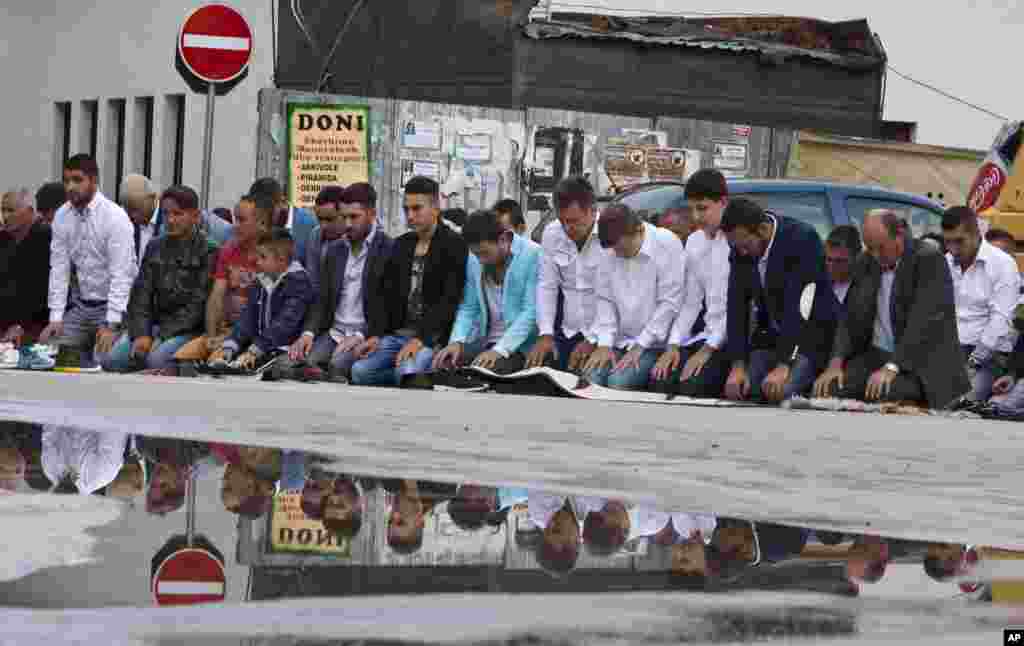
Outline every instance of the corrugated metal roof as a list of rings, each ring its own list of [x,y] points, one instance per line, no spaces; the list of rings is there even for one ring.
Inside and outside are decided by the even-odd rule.
[[[790,57],[808,57],[836,66],[854,69],[875,69],[885,64],[885,54],[864,21],[833,23],[797,18],[778,17],[654,18],[628,18],[591,14],[552,13],[549,19],[543,12],[533,12],[524,28],[526,37],[538,40],[568,38],[626,41],[650,45],[710,49],[741,53],[749,52],[783,60]],[[786,40],[811,46],[792,45]]]

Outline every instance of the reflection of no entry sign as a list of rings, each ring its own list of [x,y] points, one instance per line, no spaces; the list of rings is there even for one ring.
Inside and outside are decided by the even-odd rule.
[[[157,604],[162,606],[175,605],[186,605],[223,602],[226,594],[226,578],[223,566],[218,559],[205,550],[192,548],[177,551],[164,560],[157,569],[153,579],[153,594]]]
[[[252,32],[246,20],[235,10],[224,5],[212,4],[198,8],[182,24],[179,39],[179,51],[186,66],[198,78],[209,83],[221,83],[229,81],[240,75],[249,63],[252,52]]]

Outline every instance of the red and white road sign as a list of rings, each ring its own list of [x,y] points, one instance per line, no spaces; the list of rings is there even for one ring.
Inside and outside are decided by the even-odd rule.
[[[226,578],[223,564],[213,555],[203,549],[187,548],[173,553],[160,564],[153,578],[152,589],[156,603],[161,606],[215,603],[224,601],[226,594]]]
[[[201,7],[192,12],[183,23],[179,34],[178,47],[183,62],[192,74],[207,83],[222,83],[235,79],[245,70],[251,59],[253,40],[251,28],[243,16],[233,8],[220,4],[209,4]]]

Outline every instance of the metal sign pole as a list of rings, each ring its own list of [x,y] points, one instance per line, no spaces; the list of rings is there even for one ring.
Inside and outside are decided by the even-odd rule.
[[[208,83],[204,140],[204,147],[202,167],[201,202],[201,208],[205,210],[209,208],[209,202],[212,167],[212,155],[214,114],[216,95],[216,83]]]
[[[195,525],[196,497],[197,481],[194,467],[189,469],[189,476],[187,484],[186,536],[187,546],[192,547],[194,543]]]

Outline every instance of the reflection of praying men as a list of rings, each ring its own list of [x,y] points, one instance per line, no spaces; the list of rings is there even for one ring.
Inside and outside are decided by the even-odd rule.
[[[124,433],[91,431],[64,426],[45,425],[42,437],[42,463],[43,471],[58,493],[78,493],[89,495],[105,487],[115,480],[123,465],[128,436]]]

